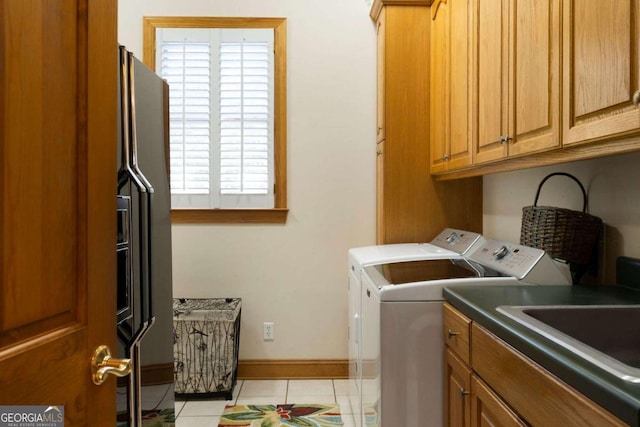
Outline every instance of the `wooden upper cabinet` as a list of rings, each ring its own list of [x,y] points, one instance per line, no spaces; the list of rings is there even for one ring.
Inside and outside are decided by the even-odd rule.
[[[430,241],[447,226],[468,230],[482,231],[482,179],[477,179],[440,182],[428,173],[430,169],[430,77],[431,17],[430,0],[374,0],[371,16],[378,27],[378,57],[378,83],[379,122],[383,122],[383,144],[378,141],[377,172],[377,243],[382,244],[420,242]],[[467,2],[462,0],[446,0],[449,5]]]
[[[502,138],[508,133],[508,74],[509,70],[508,33],[508,12],[509,2],[505,0],[472,0],[475,18],[472,24],[472,33],[474,48],[472,61],[473,89],[472,101],[474,105],[474,163],[480,163],[504,158],[507,154],[507,146]]]
[[[385,139],[385,56],[385,9],[382,9],[376,23],[377,51],[377,97],[376,142],[379,142]]]
[[[508,156],[525,154],[557,148],[561,147],[560,128],[560,91],[561,87],[560,34],[560,0],[517,0],[515,9],[510,13],[510,52],[511,64],[509,100]]]
[[[481,163],[560,147],[560,0],[541,1],[537,0],[473,0],[476,20],[473,24],[473,31],[475,47],[473,65],[475,82],[474,91],[477,114],[474,124],[476,132],[474,148],[475,162]]]
[[[640,115],[632,101],[634,93],[639,90],[640,33],[639,28],[639,0],[612,0],[608,2],[590,1],[570,1],[564,0],[563,5],[564,95],[563,99],[564,121],[564,144],[568,145],[637,132],[640,128]]]
[[[470,13],[469,2],[465,0],[436,0],[431,7],[431,125],[430,129],[431,151],[431,172],[436,173],[464,168],[471,165],[471,100],[469,71],[471,50],[471,45],[468,35],[469,31]]]
[[[449,60],[449,14],[447,1],[437,0],[431,7],[431,16],[430,71],[431,75],[430,86],[430,127],[431,163],[430,168],[432,174],[448,170],[448,162],[449,118],[449,75],[447,71],[450,67]]]

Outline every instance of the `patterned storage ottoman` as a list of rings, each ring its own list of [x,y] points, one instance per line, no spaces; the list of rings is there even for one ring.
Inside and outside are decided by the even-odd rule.
[[[223,396],[228,400],[232,400],[232,394],[237,378],[241,306],[241,298],[221,298],[217,299],[173,299],[174,319],[174,364],[175,394],[180,395],[215,396]]]

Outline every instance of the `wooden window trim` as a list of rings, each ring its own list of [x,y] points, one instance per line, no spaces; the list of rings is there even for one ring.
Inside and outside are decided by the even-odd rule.
[[[286,18],[238,18],[216,17],[143,17],[143,61],[145,65],[155,71],[156,56],[156,28],[272,28],[274,32],[275,63],[274,68],[274,102],[274,169],[275,176],[274,209],[171,209],[172,223],[285,223],[288,212],[287,202],[286,147],[287,143],[286,120],[287,115],[286,98]]]

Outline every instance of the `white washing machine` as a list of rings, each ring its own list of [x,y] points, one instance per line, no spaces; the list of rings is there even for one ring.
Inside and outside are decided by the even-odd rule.
[[[453,229],[446,229],[430,243],[384,245],[354,248],[349,251],[349,397],[356,427],[439,427],[443,426],[444,346],[442,334],[442,287],[462,284],[471,285],[517,285],[572,284],[568,266],[554,261],[541,250],[518,245],[484,239],[480,234]]]

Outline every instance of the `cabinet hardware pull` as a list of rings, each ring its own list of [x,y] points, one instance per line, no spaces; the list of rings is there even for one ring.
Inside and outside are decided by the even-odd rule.
[[[448,159],[449,161],[449,156],[445,154],[443,157],[443,160],[447,161]]]
[[[498,141],[501,144],[508,143],[506,142],[512,141],[512,138],[507,135],[501,135]]]
[[[470,392],[463,389],[460,389],[460,397],[464,399],[465,397],[466,396],[470,394]]]
[[[640,106],[640,90],[638,90],[633,94],[633,98],[632,98],[634,105],[639,106]]]
[[[454,336],[460,335],[460,332],[455,332],[450,329],[449,328],[447,333],[448,335],[448,339],[450,339]]]

